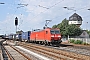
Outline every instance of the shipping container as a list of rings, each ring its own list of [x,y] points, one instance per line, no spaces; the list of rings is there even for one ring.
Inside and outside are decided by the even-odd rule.
[[[29,41],[30,39],[30,37],[31,31],[26,31],[28,32],[24,32],[21,34],[22,40],[23,41]]]
[[[13,35],[15,34],[11,34],[7,37],[9,37],[9,40],[13,40]]]

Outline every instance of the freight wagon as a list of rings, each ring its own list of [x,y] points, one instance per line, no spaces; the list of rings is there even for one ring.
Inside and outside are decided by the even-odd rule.
[[[28,41],[29,43],[31,31],[26,31],[28,32],[22,32],[21,37],[22,41]]]
[[[13,40],[13,35],[15,34],[10,34],[9,36],[8,34],[9,40]]]
[[[11,38],[12,39],[15,41],[20,41],[21,35],[22,34],[13,34]]]

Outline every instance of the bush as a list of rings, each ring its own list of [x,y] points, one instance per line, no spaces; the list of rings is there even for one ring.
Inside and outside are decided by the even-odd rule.
[[[82,44],[83,42],[84,41],[77,40],[73,42],[75,43],[73,44]]]
[[[83,41],[83,45],[86,45],[88,43],[84,42]]]
[[[83,44],[83,41],[78,40],[70,39],[69,43],[70,41],[70,43],[79,44]],[[85,43],[84,42],[84,44],[85,44]]]
[[[70,39],[70,43],[74,43],[75,40],[74,39]]]
[[[83,41],[83,45],[90,45],[88,43],[84,42]]]

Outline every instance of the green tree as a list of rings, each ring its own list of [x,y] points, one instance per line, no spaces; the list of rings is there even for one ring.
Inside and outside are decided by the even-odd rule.
[[[55,25],[51,28],[57,28],[57,25]]]
[[[66,29],[66,34],[67,34],[71,36],[78,36],[82,33],[82,29],[81,29],[75,25],[73,24],[72,24],[68,25],[68,27]]]
[[[90,35],[90,30],[86,30],[89,35]]]
[[[66,28],[68,25],[68,20],[65,18],[62,22],[58,24],[53,26],[52,28],[59,28],[62,35],[66,36]]]
[[[65,36],[69,36],[67,35],[74,36],[78,36],[82,33],[82,29],[73,24],[70,24],[69,26],[68,21],[70,21],[65,18],[62,22],[58,24],[53,26],[52,28],[59,28],[62,35]]]

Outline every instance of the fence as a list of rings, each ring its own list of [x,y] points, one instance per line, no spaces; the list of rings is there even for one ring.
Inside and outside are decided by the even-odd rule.
[[[79,36],[62,36],[62,42],[69,41],[70,39],[79,40],[84,42],[90,44],[90,37],[88,38],[82,38]]]
[[[69,38],[70,41],[70,39],[79,40],[85,42],[89,44],[90,44],[90,38]]]

